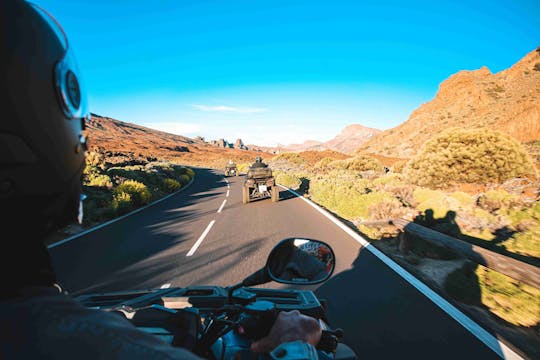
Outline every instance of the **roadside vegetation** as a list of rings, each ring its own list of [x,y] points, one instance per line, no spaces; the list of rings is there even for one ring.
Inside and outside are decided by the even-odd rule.
[[[389,161],[369,154],[359,153],[346,158],[334,158],[321,154],[316,162],[304,160],[301,153],[281,154],[270,161],[270,165],[278,174],[278,182],[297,191],[304,184],[303,195],[352,224],[361,232],[373,240],[372,244],[388,253],[390,248],[393,255],[409,267],[419,267],[428,260],[455,261],[458,256],[450,251],[415,238],[408,255],[399,252],[398,229],[390,225],[373,225],[376,221],[400,218],[416,221],[430,218],[429,227],[446,234],[533,265],[540,266],[540,186],[535,161],[521,144],[505,135],[485,129],[475,130],[454,129],[443,133],[427,142],[414,158]],[[540,290],[483,267],[466,263],[447,273],[438,290],[458,301],[488,311],[496,323],[525,330],[540,343]]]
[[[178,190],[189,183],[194,176],[194,171],[187,167],[166,161],[160,161],[155,158],[147,158],[131,156],[127,154],[121,154],[120,159],[110,162],[115,157],[96,150],[87,152],[86,164],[83,180],[83,190],[87,197],[83,204],[85,214],[83,226],[88,227],[117,217],[165,196]]]

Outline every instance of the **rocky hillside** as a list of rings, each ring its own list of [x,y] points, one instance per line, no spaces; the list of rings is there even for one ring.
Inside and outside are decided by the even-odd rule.
[[[374,136],[381,132],[381,130],[371,128],[358,124],[353,124],[346,127],[335,137],[333,139],[326,142],[322,142],[313,140],[307,140],[302,143],[296,144],[280,145],[276,147],[260,147],[253,145],[247,146],[251,149],[259,149],[268,152],[277,154],[285,152],[321,151],[326,150],[331,150],[346,154],[350,154],[354,153],[356,149]]]
[[[88,150],[96,150],[109,153],[121,157],[125,155],[129,157],[154,158],[172,160],[183,164],[197,166],[213,166],[217,168],[224,167],[227,159],[231,158],[238,162],[252,162],[260,152],[244,150],[235,148],[221,148],[206,142],[201,138],[193,139],[156,130],[134,124],[92,114],[91,118],[86,124],[86,133],[88,137]]]
[[[381,130],[370,128],[357,124],[353,124],[346,127],[333,139],[322,144],[323,148],[349,154],[353,153],[357,148],[381,132]]]
[[[471,128],[486,127],[504,132],[523,142],[531,142],[540,139],[540,47],[528,54],[509,69],[493,74],[485,67],[471,71],[460,71],[442,82],[434,99],[422,105],[412,113],[407,121],[395,128],[384,131],[360,147],[360,151],[395,157],[408,158],[415,154],[425,141],[442,130],[450,127]]]

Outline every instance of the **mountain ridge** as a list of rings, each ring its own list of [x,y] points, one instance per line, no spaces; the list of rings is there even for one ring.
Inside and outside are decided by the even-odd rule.
[[[434,135],[445,129],[454,127],[469,128],[480,128],[484,127],[500,131],[522,142],[540,140],[540,47],[529,53],[509,68],[493,74],[486,66],[476,70],[461,70],[441,82],[438,91],[433,99],[420,105],[405,122],[391,129],[385,130],[359,147],[358,151],[388,156],[407,158],[414,156],[423,144]]]

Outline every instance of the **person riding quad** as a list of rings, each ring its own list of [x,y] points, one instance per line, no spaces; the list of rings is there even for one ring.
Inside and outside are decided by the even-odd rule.
[[[83,218],[81,175],[85,166],[85,140],[83,133],[85,122],[89,117],[87,98],[71,45],[59,23],[45,10],[34,4],[21,0],[2,0],[0,4],[0,96],[2,100],[2,120],[0,124],[0,227],[3,233],[0,266],[2,290],[0,297],[0,321],[2,325],[0,340],[0,359],[7,359],[109,359],[162,359],[166,358],[199,359],[186,349],[174,347],[158,338],[137,328],[128,320],[115,314],[85,307],[74,299],[59,285],[45,241],[55,230],[76,222],[81,223]],[[251,345],[254,351],[269,352],[283,341],[302,340],[315,345],[321,337],[321,329],[316,320],[296,312],[282,312],[278,317],[269,335]]]
[[[334,257],[329,247],[319,242],[313,241],[305,241],[299,240],[298,247],[305,252],[310,254],[314,257],[318,259],[325,264],[327,273],[331,272],[334,265]]]
[[[319,259],[318,257],[309,251],[305,251],[302,247],[303,243],[295,243],[298,239],[294,240],[290,239],[277,246],[271,257],[273,258],[270,264],[270,271],[275,278],[290,281],[302,281],[309,282],[323,279],[328,275],[327,264]],[[306,242],[310,243],[307,239]]]
[[[263,162],[262,157],[258,156],[255,158],[255,162],[250,166],[253,168],[261,167],[265,167],[269,166],[267,164]]]

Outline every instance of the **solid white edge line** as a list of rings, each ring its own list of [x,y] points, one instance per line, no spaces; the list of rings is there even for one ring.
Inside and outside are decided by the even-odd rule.
[[[187,254],[186,256],[188,257],[193,255],[204,239],[207,235],[214,224],[216,220],[212,220],[206,228],[195,244],[193,246]]]
[[[305,198],[293,190],[279,184],[279,186],[289,191],[315,209],[331,221],[358,242],[366,249],[382,261],[404,279],[422,293],[435,304],[475,336],[499,356],[504,359],[523,359],[522,357],[507,346],[450,303],[395,262],[359,235],[328,212],[313,202]]]
[[[143,207],[134,210],[130,212],[119,217],[113,219],[81,232],[55,243],[48,246],[48,250],[55,247],[61,245],[92,232],[109,225],[115,222],[123,219],[127,217],[135,214],[162,201],[166,200],[166,199],[179,193],[188,188],[193,182],[195,177],[191,177],[193,178],[187,184],[177,191],[164,197],[157,200]]]
[[[220,213],[225,205],[227,201],[226,198],[222,203],[220,207],[217,212],[218,213]]]
[[[226,197],[229,197],[229,194],[230,190],[227,190],[226,195]]]

